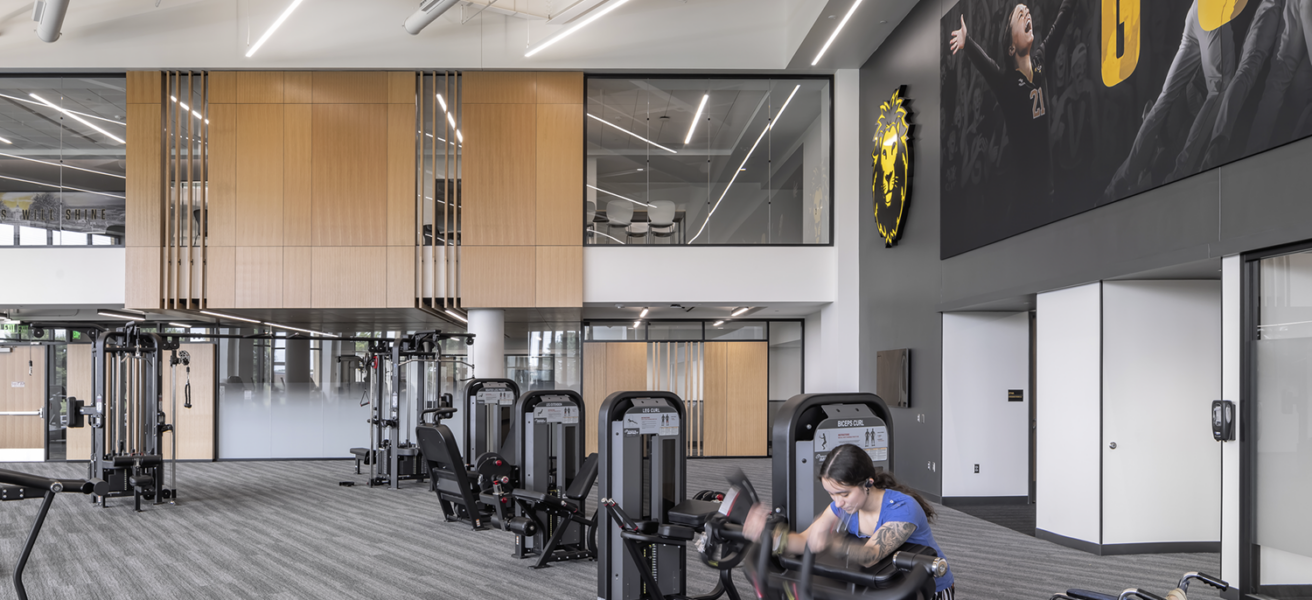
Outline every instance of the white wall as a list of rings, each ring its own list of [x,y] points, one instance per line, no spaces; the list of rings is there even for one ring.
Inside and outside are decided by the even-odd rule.
[[[1241,259],[1238,255],[1222,258],[1221,325],[1221,398],[1234,401],[1238,409],[1242,401],[1241,384],[1242,313]],[[1240,588],[1239,567],[1240,544],[1239,540],[1240,518],[1239,508],[1240,490],[1240,459],[1238,434],[1236,440],[1222,444],[1221,454],[1220,503],[1221,578]],[[1235,421],[1236,433],[1240,425],[1241,411],[1236,409]]]
[[[1037,295],[1036,319],[1037,337],[1036,350],[1037,420],[1036,443],[1036,528],[1059,535],[1100,544],[1100,499],[1097,492],[1100,469],[1101,326],[1101,283],[1095,283]]]
[[[663,246],[658,247],[616,246],[585,246],[583,252],[584,285],[583,302],[588,303],[658,304],[663,303],[742,305],[795,302],[819,303],[834,301],[836,291],[835,246],[799,247],[741,246],[731,247]]]
[[[1211,437],[1210,403],[1221,396],[1221,281],[1120,281],[1103,283],[1103,353],[1102,447],[1103,459],[1103,544],[1186,542],[1218,542],[1220,522],[1220,444]],[[1187,485],[1187,501],[1145,502],[1141,489],[1166,488]]]
[[[34,305],[92,305],[110,307],[123,305],[125,294],[125,250],[121,248],[101,248],[93,247],[17,247],[0,249],[0,270],[3,274],[3,282],[0,286],[0,307],[20,307]]]
[[[1029,462],[1029,313],[943,313],[943,424],[942,493],[944,497],[975,497],[1028,496]],[[1008,402],[1008,390],[1022,389],[1024,402]],[[973,471],[976,464],[981,468],[978,474]]]

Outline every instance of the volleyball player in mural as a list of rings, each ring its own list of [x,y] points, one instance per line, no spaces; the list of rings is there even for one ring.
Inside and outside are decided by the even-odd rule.
[[[961,27],[951,33],[949,47],[954,55],[964,49],[971,64],[982,74],[998,103],[1006,125],[1006,137],[1004,169],[1017,176],[1011,178],[1015,193],[1032,200],[1050,198],[1053,189],[1052,168],[1050,150],[1047,81],[1044,71],[1046,53],[1059,47],[1072,20],[1075,0],[1062,0],[1057,16],[1047,35],[1037,44],[1034,35],[1035,27],[1029,6],[1017,3],[1006,16],[998,46],[1001,67],[969,35],[964,13],[961,18]]]

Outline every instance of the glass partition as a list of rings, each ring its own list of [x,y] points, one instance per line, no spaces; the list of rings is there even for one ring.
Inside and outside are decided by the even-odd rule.
[[[124,75],[54,77],[32,76],[0,76],[0,246],[47,246],[123,245],[125,217],[126,150],[126,80]]]
[[[784,79],[598,76],[587,79],[585,220],[587,244],[608,245],[652,244],[659,245],[829,244],[830,240],[831,78]]]

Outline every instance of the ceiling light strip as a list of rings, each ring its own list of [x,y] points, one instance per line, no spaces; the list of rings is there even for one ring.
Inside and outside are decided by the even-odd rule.
[[[67,111],[70,113],[107,122],[114,123],[119,125],[126,126],[125,122],[115,120],[96,115],[70,110]],[[0,93],[0,97],[6,98],[12,100],[40,106],[44,106],[44,104],[27,99],[22,98]]]
[[[702,99],[697,110],[684,142],[685,145],[689,144],[692,136],[700,119],[709,98],[709,94],[705,94]]]
[[[121,199],[126,199],[125,196],[103,192],[84,189],[70,186],[51,184],[13,177],[0,175],[0,179],[5,179],[43,186],[55,189],[76,191],[106,196]]]
[[[468,324],[468,319],[462,316],[456,312],[451,309],[445,309],[445,313],[450,316],[460,321],[461,323]]]
[[[649,144],[669,152],[676,155],[679,152],[663,146],[633,132],[608,122],[588,112],[587,116],[600,122],[639,139]]]
[[[731,313],[731,317],[736,317],[741,315],[751,310],[751,307],[741,307],[736,309]]]
[[[793,98],[800,88],[800,84],[795,86],[793,90],[780,110],[763,131],[747,154],[739,168],[726,186],[722,194],[711,209],[698,232],[688,243],[690,244],[696,240],[702,233],[709,223],[710,218],[718,208],[736,179],[739,173],[745,170],[745,165],[767,132],[771,130],[773,126],[782,115]]]
[[[591,15],[576,24],[569,27],[546,40],[531,48],[524,54],[525,58],[530,57],[572,34],[626,3],[629,0],[611,0],[609,5],[596,11]]]
[[[4,142],[3,143],[12,145],[13,142],[5,138],[1,137],[0,138],[0,142]]]
[[[127,178],[123,175],[121,175],[84,168],[71,165],[63,164],[40,160],[22,156],[4,153],[0,153],[0,156],[13,158],[63,168],[68,168],[95,174],[123,179]]]
[[[811,66],[816,66],[825,53],[838,36],[839,34],[860,4],[862,0],[854,0],[853,4],[843,19],[842,19],[833,33],[824,45],[811,64]]]
[[[104,309],[97,310],[97,315],[135,321],[145,321],[144,317],[131,314],[118,312]]]
[[[321,336],[327,336],[328,334],[322,332],[274,323],[270,322],[264,323],[275,328],[296,331]]]
[[[587,230],[587,232],[595,235],[599,235],[608,238],[617,242],[623,245],[626,243],[619,239],[604,233],[593,230]]]
[[[229,319],[259,324],[264,324],[262,321],[231,315],[204,310],[199,311],[200,313],[216,317]]]
[[[126,144],[125,140],[122,139],[97,126],[69,111],[33,93],[28,94],[33,98],[50,107],[55,109],[81,123],[103,134],[121,144]]]
[[[599,192],[613,196],[646,207],[655,207],[653,205],[634,200],[599,188],[590,184],[584,184],[589,188]]]
[[[441,94],[436,94],[436,97],[452,129],[456,132],[456,136],[459,142],[463,143],[463,135],[458,127],[452,114],[448,111],[446,103]],[[440,140],[442,138],[436,138]]]
[[[202,114],[192,109],[185,103],[178,100],[176,96],[170,96],[172,101],[178,104],[182,108],[190,113],[197,118],[203,120],[205,124],[209,124],[209,120],[206,118],[204,118]]]
[[[245,54],[246,58],[252,57],[253,55],[289,17],[292,13],[304,0],[293,0],[292,2],[269,28]]]

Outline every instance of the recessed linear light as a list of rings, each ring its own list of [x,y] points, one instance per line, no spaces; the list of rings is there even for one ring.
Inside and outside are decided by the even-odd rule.
[[[640,326],[641,322],[642,321],[638,320],[634,322],[634,328],[636,329]]]
[[[170,322],[166,325],[177,328],[187,329],[191,329],[196,326],[192,325],[184,324]]]
[[[734,310],[731,314],[732,317],[736,317],[752,309],[749,307],[741,307]]]
[[[862,0],[854,0],[852,6],[824,45],[811,64],[811,66],[816,66],[830,46],[835,40],[843,28],[860,4]]]
[[[190,113],[197,118],[202,120],[208,125],[210,121],[198,112],[190,108],[185,102],[181,102],[176,96],[170,96],[173,102],[177,103],[182,108]]]
[[[524,56],[530,57],[548,47],[588,25],[622,5],[629,0],[611,0],[610,5],[596,11],[591,15],[535,46],[527,51]]]
[[[145,321],[144,317],[132,314],[101,309],[97,311],[98,315],[103,316],[128,320],[137,321]]]
[[[649,144],[674,154],[677,154],[677,151],[668,148],[628,130],[608,122],[588,112],[587,116],[602,123],[639,139]]]
[[[125,196],[64,185],[63,186],[8,176],[0,175],[0,179],[5,179],[62,190],[70,190],[94,194],[121,199],[125,199]]]
[[[723,320],[719,320],[712,324],[713,327],[718,327],[724,324],[726,322]]]
[[[615,241],[622,245],[626,243],[619,239],[604,233],[593,230],[587,230],[587,232],[596,235],[600,235]]]
[[[694,132],[709,98],[709,94],[705,94],[701,101],[691,124],[684,142],[685,145],[689,144],[692,136]]]
[[[246,53],[245,56],[249,58],[261,47],[303,1],[304,0],[293,0],[292,2],[269,28]]]
[[[800,88],[800,83],[793,90],[780,110],[762,132],[747,154],[739,168],[726,186],[722,194],[711,209],[698,232],[688,243],[690,244],[696,240],[702,233],[709,222],[711,216],[713,215],[735,181],[739,173],[745,171],[745,165],[767,132],[769,132],[782,115],[793,98]]]
[[[634,200],[599,188],[590,184],[584,184],[589,188],[630,202],[647,207],[655,207],[653,205]]]
[[[450,309],[444,309],[446,314],[453,317],[463,323],[468,325],[468,319],[465,317]]]
[[[463,143],[463,135],[457,126],[453,116],[448,110],[445,102],[440,93],[435,95],[440,104],[449,124],[454,131],[459,142]]]
[[[126,144],[125,140],[122,139],[97,126],[69,111],[41,97],[34,93],[29,93],[30,96],[48,106],[55,109],[81,123],[99,132],[121,144]]]
[[[68,112],[81,116],[126,126],[125,122],[119,121],[96,115],[70,110]],[[40,106],[44,106],[44,104],[27,99],[22,98],[0,93],[0,97],[6,98],[12,100]]]
[[[43,164],[64,168],[68,168],[91,173],[106,176],[122,179],[126,179],[125,175],[121,175],[84,168],[71,165],[63,164],[40,160],[22,156],[4,153],[0,153],[1,156]]]
[[[265,324],[275,328],[301,332],[321,336],[327,336],[328,334],[322,332],[274,323],[270,322],[266,322]]]
[[[200,313],[216,317],[229,319],[259,324],[264,324],[262,321],[231,315],[204,310],[199,311]]]
[[[3,143],[12,145],[13,142],[5,138],[1,137],[0,138],[0,142],[4,142]]]
[[[641,312],[640,317],[641,318],[645,318],[649,312],[649,308],[644,307]]]

